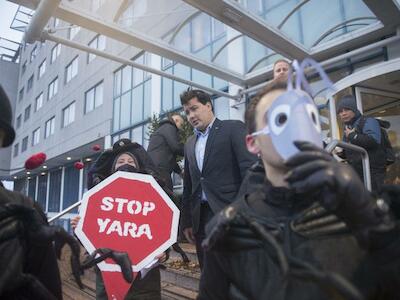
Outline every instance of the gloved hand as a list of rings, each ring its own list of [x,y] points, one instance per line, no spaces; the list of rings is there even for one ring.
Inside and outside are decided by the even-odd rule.
[[[385,226],[388,214],[388,207],[383,205],[377,205],[377,203],[366,189],[356,173],[350,166],[338,163],[330,154],[309,142],[294,142],[301,152],[293,156],[286,161],[286,166],[290,168],[286,178],[292,188],[298,192],[316,196],[320,201],[321,205],[341,218],[358,238],[360,242],[368,242],[368,234],[371,229],[376,230]]]

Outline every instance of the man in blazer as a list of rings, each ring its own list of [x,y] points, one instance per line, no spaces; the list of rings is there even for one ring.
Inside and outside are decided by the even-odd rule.
[[[205,236],[205,226],[212,216],[229,204],[234,201],[246,172],[249,167],[256,161],[256,157],[247,150],[245,143],[246,130],[243,122],[235,120],[220,121],[214,115],[211,99],[207,93],[200,90],[188,90],[181,95],[181,102],[189,122],[194,128],[195,134],[189,138],[185,145],[184,188],[182,206],[182,226],[185,236],[189,242],[196,244],[196,249],[201,268],[203,261],[203,254],[201,243]]]

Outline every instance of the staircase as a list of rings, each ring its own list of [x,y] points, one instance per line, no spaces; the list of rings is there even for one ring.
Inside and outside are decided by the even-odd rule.
[[[200,270],[194,245],[181,243],[180,246],[186,253],[190,260],[189,265],[183,264],[181,256],[173,250],[170,253],[170,258],[165,265],[167,268],[161,271],[162,297],[166,300],[187,300],[196,299],[199,285],[200,275]]]
[[[171,249],[169,260],[165,264],[166,268],[161,270],[161,278],[162,300],[189,300],[196,299],[198,290],[200,275],[200,271],[194,245],[186,244],[179,244],[189,257],[190,261],[189,265],[184,264],[180,255]],[[86,270],[84,275],[81,279],[84,286],[83,290],[79,289],[72,275],[69,263],[70,251],[69,247],[64,247],[62,258],[59,264],[62,282],[63,296],[64,300],[78,300],[95,299],[95,280],[96,276],[93,269]],[[81,253],[85,253],[83,247]]]

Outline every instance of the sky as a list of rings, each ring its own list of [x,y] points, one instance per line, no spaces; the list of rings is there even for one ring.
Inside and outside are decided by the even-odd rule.
[[[14,17],[16,11],[18,7],[19,6],[15,4],[5,0],[0,0],[0,38],[4,38],[19,42],[22,40],[23,33],[12,29],[10,27],[12,21]],[[0,53],[8,53],[8,51],[6,51],[0,48]],[[0,45],[8,46],[8,44],[3,44],[0,40]]]

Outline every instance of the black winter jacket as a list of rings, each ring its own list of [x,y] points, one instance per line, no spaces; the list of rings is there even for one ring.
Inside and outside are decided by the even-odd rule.
[[[176,173],[180,173],[180,169],[176,162],[176,158],[178,155],[183,156],[184,154],[184,145],[180,141],[178,129],[174,123],[168,120],[164,120],[160,122],[160,127],[151,135],[147,151],[156,166],[160,172],[166,172],[170,175],[174,170]]]
[[[240,199],[226,208],[207,225],[207,241],[209,249],[206,256],[204,269],[201,278],[199,300],[246,299],[293,300],[350,299],[353,291],[360,291],[365,299],[372,300],[384,299],[389,300],[399,299],[400,273],[400,231],[398,227],[393,230],[374,237],[373,249],[363,249],[343,223],[316,204],[315,199],[307,199],[284,188],[274,188],[269,183],[250,195]],[[249,222],[256,221],[266,230],[276,243],[270,242],[262,242],[258,235],[249,229]],[[309,217],[315,209],[321,212],[319,216]],[[247,216],[247,221],[242,217],[233,218],[234,215]],[[220,227],[227,219],[235,219]],[[356,289],[347,289],[348,282]],[[305,265],[312,266],[311,272]],[[342,293],[342,289],[351,294]]]
[[[0,286],[6,289],[13,289],[12,285],[16,284],[18,279],[22,273],[31,275],[40,281],[49,292],[57,299],[62,299],[61,282],[57,261],[52,241],[30,241],[26,235],[22,235],[18,237],[9,235],[7,239],[1,239],[0,244],[0,275],[1,281]],[[17,192],[10,191],[0,186],[0,205],[12,204],[16,204],[30,208],[33,208],[37,218],[43,225],[47,224],[47,220],[41,208],[34,203],[31,199]],[[0,288],[0,299],[39,299],[31,294],[25,282],[17,290],[9,291],[7,295],[2,294],[2,288]],[[7,226],[6,220],[0,220],[1,230],[10,230]],[[7,272],[13,273],[12,282],[7,282]],[[21,264],[23,269],[16,273],[12,270],[18,270]],[[1,236],[4,236],[3,231]]]

